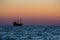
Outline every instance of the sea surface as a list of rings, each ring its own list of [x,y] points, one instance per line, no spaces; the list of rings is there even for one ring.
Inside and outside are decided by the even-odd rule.
[[[4,25],[0,25],[0,40],[60,40],[60,26],[12,26],[8,25],[10,26]]]

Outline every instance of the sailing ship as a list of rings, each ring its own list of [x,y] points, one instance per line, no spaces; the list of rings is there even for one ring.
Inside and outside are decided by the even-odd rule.
[[[22,18],[19,22],[19,20],[15,20],[13,23],[14,26],[22,26],[23,25],[22,22]]]

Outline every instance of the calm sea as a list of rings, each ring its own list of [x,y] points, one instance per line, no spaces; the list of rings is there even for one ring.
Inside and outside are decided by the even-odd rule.
[[[60,26],[12,26],[8,25],[10,26],[4,25],[0,25],[0,40],[60,40]]]

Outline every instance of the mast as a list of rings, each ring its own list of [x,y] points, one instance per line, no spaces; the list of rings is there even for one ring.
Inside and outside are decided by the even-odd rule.
[[[22,23],[22,19],[20,19],[20,23]]]

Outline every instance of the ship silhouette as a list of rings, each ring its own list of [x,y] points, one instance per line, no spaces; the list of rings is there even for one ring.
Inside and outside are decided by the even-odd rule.
[[[13,23],[14,26],[22,26],[23,25],[22,22],[22,18],[19,22],[19,20],[15,20]]]

